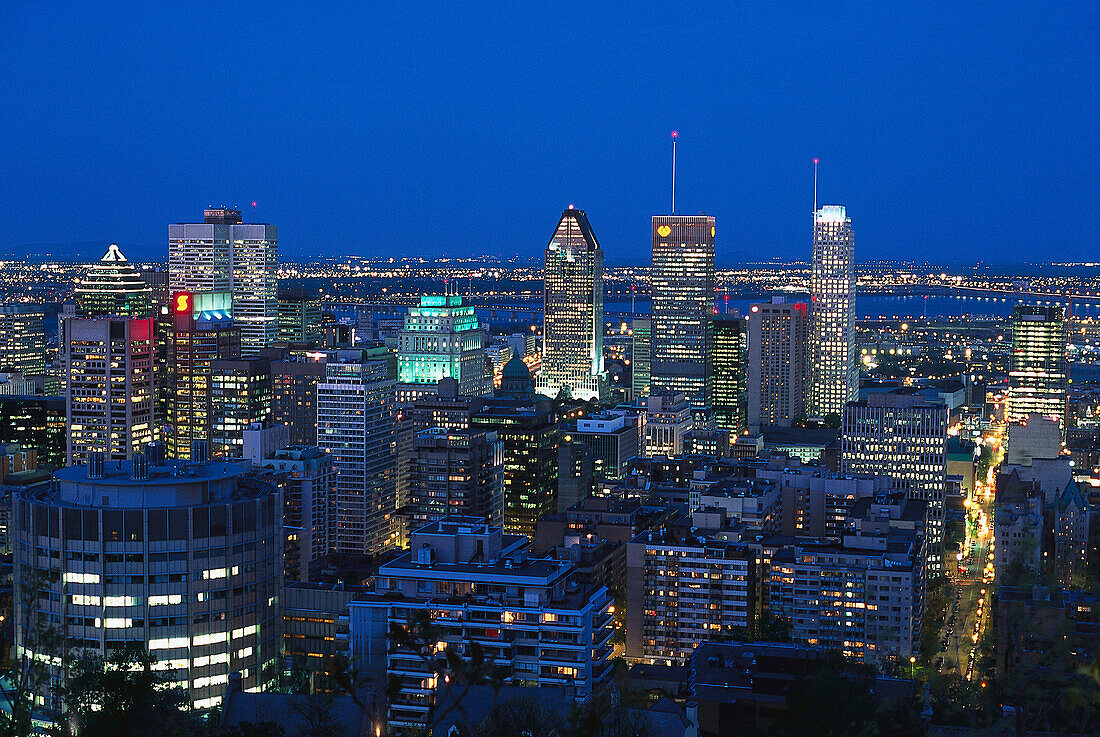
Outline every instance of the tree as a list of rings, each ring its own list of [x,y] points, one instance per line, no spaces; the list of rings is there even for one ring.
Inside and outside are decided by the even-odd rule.
[[[254,723],[250,722],[242,722],[224,729],[218,733],[218,737],[288,737],[283,727],[276,723],[264,721]]]
[[[185,691],[167,684],[159,673],[151,669],[152,660],[145,650],[119,649],[105,660],[95,655],[83,655],[77,659],[70,670],[66,685],[56,689],[64,704],[63,735],[75,737],[89,735],[100,737],[142,737],[155,734],[159,737],[182,737],[194,735],[198,728],[199,719],[188,710],[189,700]]]
[[[563,734],[564,726],[563,716],[552,709],[544,707],[532,698],[513,697],[494,705],[487,720],[476,728],[475,734],[479,737],[558,737]]]
[[[871,737],[875,735],[901,735],[897,725],[923,726],[913,697],[900,700],[889,699],[876,693],[876,673],[872,666],[845,659],[840,653],[832,652],[824,655],[813,673],[794,682],[787,697],[787,709],[776,722],[774,733],[782,737],[808,735],[820,737]]]
[[[22,567],[20,589],[22,596],[19,609],[20,621],[14,624],[23,631],[23,648],[13,663],[6,664],[7,678],[0,680],[0,690],[11,705],[11,711],[0,710],[0,734],[4,737],[23,737],[34,733],[33,721],[36,709],[35,696],[42,694],[49,679],[48,660],[64,668],[68,658],[63,633],[44,618],[37,615],[38,599],[49,596],[49,585],[56,581],[57,571]]]
[[[304,725],[304,731],[300,731],[300,737],[346,737],[346,731],[338,722],[333,715],[333,699],[332,694],[316,693],[314,694],[304,694],[291,697],[290,710],[300,718]]]

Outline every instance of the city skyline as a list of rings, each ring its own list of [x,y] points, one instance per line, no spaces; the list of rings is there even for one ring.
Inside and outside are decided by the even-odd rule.
[[[646,240],[648,217],[669,207],[669,131],[680,131],[678,209],[741,225],[718,242],[718,261],[735,252],[797,257],[805,253],[804,215],[811,207],[811,159],[821,157],[821,202],[844,202],[858,220],[865,256],[936,259],[962,251],[1019,262],[1032,254],[1033,234],[1004,212],[1045,212],[1044,251],[1054,258],[1077,261],[1089,255],[1088,193],[1097,190],[1100,174],[1088,162],[1099,99],[1090,83],[1065,70],[1094,66],[1097,7],[1086,5],[988,13],[971,6],[939,6],[934,14],[899,6],[892,13],[798,8],[658,14],[622,10],[586,16],[568,58],[541,53],[555,26],[548,19],[506,11],[513,32],[505,40],[457,9],[408,7],[380,15],[357,9],[237,15],[226,18],[253,28],[237,49],[226,45],[214,26],[163,7],[148,9],[139,28],[120,5],[105,4],[95,11],[13,8],[5,38],[12,70],[3,87],[10,110],[2,149],[9,175],[0,181],[0,253],[21,253],[31,243],[117,242],[135,261],[149,257],[139,247],[160,245],[164,224],[185,219],[200,205],[242,206],[246,221],[278,223],[283,250],[291,259],[332,252],[539,253],[544,239],[542,222],[571,202],[591,214],[611,264],[625,259]],[[180,116],[180,101],[203,99],[219,88],[231,90],[237,115]],[[651,50],[691,28],[699,43],[671,63]],[[476,231],[453,228],[470,206],[490,204],[502,217],[487,219]],[[897,227],[917,212],[936,214],[938,239]],[[156,37],[169,37],[203,61],[183,68]],[[359,26],[376,29],[380,44],[348,31]],[[609,46],[616,50],[616,64],[598,63]],[[832,104],[813,106],[828,90]]]

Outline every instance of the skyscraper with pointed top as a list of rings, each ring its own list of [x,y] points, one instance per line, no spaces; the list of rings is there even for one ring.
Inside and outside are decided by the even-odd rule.
[[[584,211],[570,207],[564,210],[545,252],[544,318],[542,366],[537,388],[539,393],[553,397],[566,388],[575,399],[605,399],[608,392],[603,354],[603,253]]]
[[[815,419],[839,419],[846,402],[858,399],[858,371],[856,363],[855,321],[854,242],[851,220],[842,205],[825,205],[814,211],[811,284],[810,333],[810,379],[807,415]]]
[[[108,316],[144,318],[152,315],[154,306],[152,290],[140,273],[128,260],[116,244],[111,244],[101,260],[89,268],[83,277],[78,279],[75,290],[75,304],[77,314],[82,317]]]

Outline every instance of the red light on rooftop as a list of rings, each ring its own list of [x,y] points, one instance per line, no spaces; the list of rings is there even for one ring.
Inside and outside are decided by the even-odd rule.
[[[674,139],[678,138],[678,131],[675,130],[671,132],[671,137]]]
[[[257,205],[257,201],[252,201],[251,205],[253,206],[251,207],[256,207]]]
[[[819,164],[819,160],[818,158],[814,158],[813,161],[814,165]]]

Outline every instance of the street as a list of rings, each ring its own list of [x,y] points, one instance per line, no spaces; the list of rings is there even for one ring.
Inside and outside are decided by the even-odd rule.
[[[993,449],[992,459],[981,478],[976,479],[974,492],[965,502],[967,517],[965,528],[965,540],[955,558],[957,574],[948,585],[950,600],[938,644],[937,663],[942,657],[941,672],[955,672],[969,680],[975,680],[975,664],[977,644],[988,622],[987,592],[991,591],[994,578],[995,535],[993,525],[993,509],[996,475],[1003,457],[1002,444],[1003,430],[999,428],[988,433],[982,440]]]

